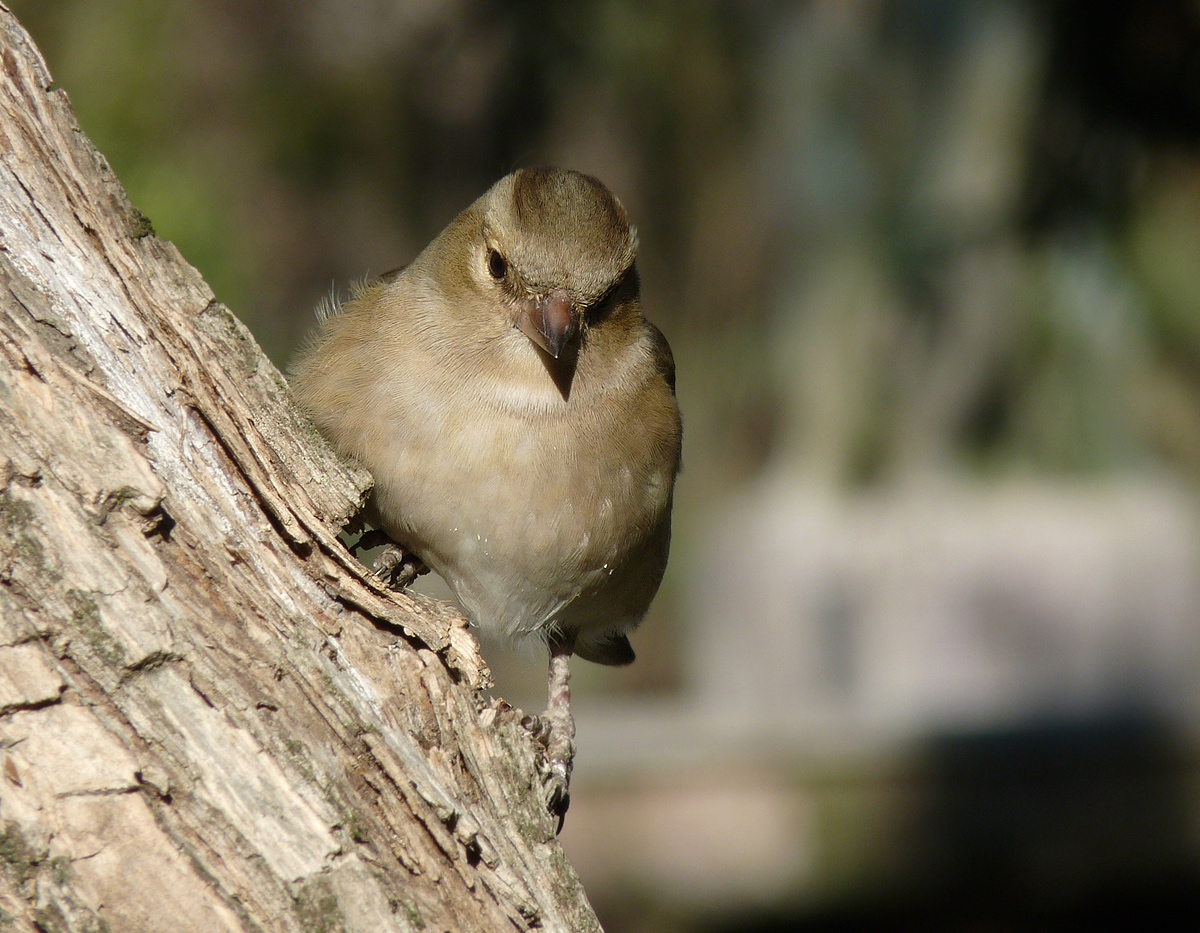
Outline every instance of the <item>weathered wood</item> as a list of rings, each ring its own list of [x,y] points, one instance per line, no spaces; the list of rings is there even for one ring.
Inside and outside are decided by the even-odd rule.
[[[358,508],[370,478],[339,461],[289,404],[285,382],[238,320],[131,205],[107,164],[84,137],[35,48],[7,9],[0,8],[0,799],[0,917],[19,930],[221,931],[599,929],[535,786],[535,749],[510,707],[483,698],[488,674],[462,616],[439,602],[387,592],[338,543],[337,527]]]

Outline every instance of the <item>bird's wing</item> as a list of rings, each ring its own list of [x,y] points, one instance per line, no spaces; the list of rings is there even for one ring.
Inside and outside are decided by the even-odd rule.
[[[676,383],[676,372],[673,354],[667,339],[657,327],[647,320],[646,325],[651,336],[653,353],[657,370],[663,377],[674,395]]]

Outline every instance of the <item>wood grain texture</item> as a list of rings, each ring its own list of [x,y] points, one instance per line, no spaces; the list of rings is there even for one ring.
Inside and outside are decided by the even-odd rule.
[[[336,529],[361,503],[370,478],[341,462],[290,405],[285,382],[246,330],[171,245],[158,239],[82,132],[27,35],[0,5],[0,921],[17,930],[230,931],[599,930],[594,915],[558,842],[536,786],[535,748],[509,706],[484,699],[489,674],[461,615],[442,603],[388,592],[341,546]]]

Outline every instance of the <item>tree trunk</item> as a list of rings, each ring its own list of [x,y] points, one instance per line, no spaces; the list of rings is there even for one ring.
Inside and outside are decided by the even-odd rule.
[[[370,478],[341,462],[291,406],[285,382],[245,329],[171,245],[158,239],[82,132],[27,35],[0,5],[0,773],[0,927],[31,931],[314,931],[599,929],[540,797],[534,746],[510,706],[484,697],[488,674],[462,616],[444,604],[383,589],[340,544],[336,529],[358,508]]]

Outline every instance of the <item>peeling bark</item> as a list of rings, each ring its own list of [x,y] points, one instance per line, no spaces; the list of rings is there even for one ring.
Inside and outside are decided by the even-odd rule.
[[[559,845],[536,784],[535,749],[510,706],[484,698],[488,673],[462,617],[443,603],[385,590],[340,544],[336,530],[359,506],[370,478],[339,460],[290,405],[285,382],[249,334],[170,244],[157,239],[80,129],[34,46],[7,9],[0,8],[0,925],[17,930],[227,931],[599,930],[594,915]]]

